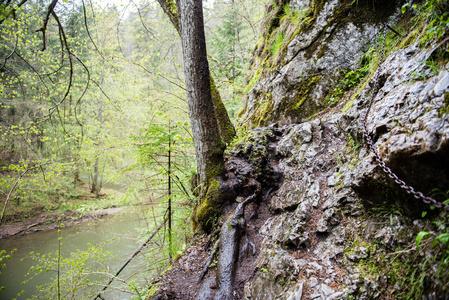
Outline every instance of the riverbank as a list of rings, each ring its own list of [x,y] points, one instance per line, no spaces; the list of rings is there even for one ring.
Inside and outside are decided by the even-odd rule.
[[[104,209],[100,209],[91,211],[81,212],[74,210],[69,210],[61,212],[56,212],[42,213],[38,215],[22,221],[0,225],[0,239],[2,239],[20,236],[41,231],[53,230],[62,227],[60,226],[67,227],[72,226],[81,222],[104,217],[116,213],[124,208],[125,206],[120,207],[112,207]]]

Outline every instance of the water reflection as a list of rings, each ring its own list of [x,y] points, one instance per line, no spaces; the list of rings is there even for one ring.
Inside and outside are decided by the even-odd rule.
[[[88,244],[96,245],[107,242],[104,246],[104,250],[113,252],[115,256],[108,257],[105,263],[109,268],[109,273],[114,273],[121,265],[137,248],[140,244],[138,238],[142,235],[138,233],[147,227],[143,214],[132,210],[120,212],[112,216],[108,216],[102,219],[81,223],[73,227],[61,229],[62,244],[61,253],[64,258],[70,257],[70,253],[78,249],[85,251],[89,248]],[[0,281],[0,286],[5,286],[6,290],[0,291],[0,299],[26,299],[36,294],[36,287],[49,282],[56,276],[55,272],[42,273],[25,284],[21,283],[28,278],[25,275],[36,262],[27,257],[31,251],[42,254],[53,253],[53,257],[58,249],[58,234],[56,230],[40,232],[12,239],[0,240],[0,250],[5,249],[8,253],[16,247],[17,251],[12,255],[12,259],[6,261],[6,268],[1,270]],[[145,268],[146,263],[144,255],[138,255],[119,277],[127,279],[134,274]],[[133,296],[115,289],[109,289],[106,299],[132,299]],[[22,290],[26,291],[20,296],[16,295]],[[97,286],[94,290],[100,290]]]

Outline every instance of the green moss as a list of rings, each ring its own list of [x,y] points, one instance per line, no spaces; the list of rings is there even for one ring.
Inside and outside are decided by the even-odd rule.
[[[245,94],[249,92],[254,86],[259,79],[262,72],[262,70],[260,67],[250,79],[244,90],[244,92]]]
[[[272,98],[269,96],[261,106],[262,107],[258,108],[256,112],[252,118],[253,122],[253,128],[262,127],[268,125],[271,116],[273,111],[273,107]]]
[[[215,177],[220,176],[224,174],[224,169],[223,154],[226,147],[226,146],[220,139],[213,148],[214,150],[207,159],[206,157],[206,164],[205,169],[206,177],[203,181],[207,184],[211,182]]]
[[[449,93],[445,93],[444,96],[444,105],[439,110],[439,117],[442,118],[444,114],[449,114]]]
[[[284,1],[276,1],[275,5],[271,4],[267,11],[269,15],[265,21],[266,29],[259,41],[259,45],[254,53],[255,57],[253,67],[259,69],[264,67],[264,72],[256,73],[258,80],[262,73],[268,73],[279,69],[287,54],[288,46],[295,37],[307,32],[314,23],[324,8],[326,1],[322,0],[313,0],[307,10],[299,11],[292,9],[289,4]],[[279,107],[276,104],[276,111],[273,111],[274,105],[271,98],[261,94],[257,99],[263,99],[262,103],[250,119],[252,127],[265,126],[284,117],[290,118],[292,122],[298,122],[318,112],[329,103],[335,104],[345,92],[354,90],[356,86],[364,86],[367,81],[363,81],[365,76],[370,77],[377,66],[376,57],[375,53],[371,52],[368,64],[362,63],[363,72],[356,71],[348,72],[338,88],[332,96],[332,86],[326,99],[322,99],[317,103],[307,100],[316,85],[322,78],[312,77],[303,81],[300,86],[294,87],[297,91],[293,99],[284,99]],[[330,50],[325,46],[335,37],[324,33],[331,27],[338,30],[351,22],[357,26],[368,23],[375,24],[381,24],[391,15],[396,12],[398,3],[395,1],[379,0],[374,7],[372,1],[367,0],[363,1],[342,0],[326,26],[322,30],[312,44],[304,50],[305,57],[322,57]],[[387,53],[392,51],[401,43],[405,45],[415,39],[411,34],[407,42],[391,33],[387,37]],[[355,97],[351,97],[344,107],[345,111],[351,107]],[[405,21],[400,25],[407,29],[408,22],[404,16]],[[253,87],[254,75],[248,86]],[[362,89],[358,89],[357,96]],[[243,110],[239,115],[243,115]]]
[[[209,184],[206,192],[200,199],[201,202],[194,213],[195,214],[194,223],[200,226],[201,229],[206,232],[209,232],[213,225],[214,221],[220,213],[220,209],[222,204],[219,200],[220,198],[220,182],[216,179],[212,179]]]
[[[211,96],[214,106],[214,112],[217,119],[218,124],[221,138],[225,143],[229,143],[235,136],[235,129],[233,125],[230,120],[228,113],[219,93],[217,88],[212,77],[210,77]]]
[[[273,57],[277,55],[283,46],[284,42],[284,35],[282,31],[277,31],[274,40],[274,42],[271,47],[271,53]]]
[[[320,81],[323,76],[319,75],[317,76],[313,76],[300,83],[296,88],[296,93],[291,100],[287,99],[281,104],[281,111],[283,111],[288,115],[300,115],[305,117],[311,114],[315,108],[315,104],[311,104],[307,106],[305,105],[306,99],[307,101],[309,95],[316,83]]]

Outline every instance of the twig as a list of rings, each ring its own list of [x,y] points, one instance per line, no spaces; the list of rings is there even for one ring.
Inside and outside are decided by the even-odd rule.
[[[16,8],[13,8],[5,14],[4,15],[3,14],[4,18],[0,20],[0,25],[3,24],[3,23],[8,17],[12,15],[14,16],[16,11]],[[23,0],[16,6],[19,8],[29,0]]]
[[[101,293],[107,289],[113,281],[122,271],[138,253],[142,252],[141,251],[157,233],[165,224],[168,218],[164,217],[164,221],[161,223],[159,225],[151,234],[144,243],[142,243],[139,247],[128,259],[120,268],[116,273],[115,276],[111,277],[110,279],[100,292],[95,296],[94,300],[101,298]]]
[[[37,32],[41,31],[43,35],[43,47],[41,51],[45,51],[46,49],[46,32],[48,23],[50,16],[50,15],[54,13],[54,9],[58,1],[59,0],[52,0],[52,1],[48,7],[44,20],[43,26],[39,29],[35,31]]]
[[[41,165],[40,165],[32,168],[30,168],[21,173],[9,191],[9,192],[5,201],[0,218],[0,224],[2,223],[5,211],[11,195],[14,190],[18,184],[21,180],[21,179],[25,174],[31,170],[41,167]]]

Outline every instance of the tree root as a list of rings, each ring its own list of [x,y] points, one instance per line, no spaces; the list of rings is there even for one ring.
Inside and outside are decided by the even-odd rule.
[[[243,245],[240,253],[240,257],[242,257],[245,253],[247,254],[249,249],[248,245],[249,246],[252,248],[252,255],[254,256],[256,253],[256,248],[254,244],[254,243],[251,242],[245,234],[245,241],[244,245]]]
[[[234,213],[234,215],[226,220],[222,227],[220,237],[220,254],[218,262],[217,279],[218,290],[215,294],[214,300],[226,300],[231,299],[233,288],[233,280],[235,276],[236,268],[236,263],[238,260],[240,239],[246,228],[246,225],[244,217],[244,209],[247,204],[256,199],[259,195],[261,190],[261,184],[253,179],[250,186],[256,187],[254,193],[238,205]],[[254,251],[255,253],[255,246],[251,242]]]
[[[244,209],[247,204],[255,200],[261,194],[261,183],[251,178],[246,187],[254,190],[253,194],[248,197],[242,202],[238,204],[234,212],[223,224],[221,228],[219,240],[215,242],[213,250],[209,258],[206,262],[205,266],[199,279],[199,282],[203,281],[195,299],[205,299],[213,294],[211,290],[209,279],[202,281],[219,247],[219,256],[217,264],[218,268],[217,270],[216,283],[213,287],[218,287],[214,296],[214,300],[227,300],[232,298],[233,287],[234,283],[233,281],[236,271],[236,264],[240,255],[248,250],[248,246],[252,247],[253,256],[256,252],[255,245],[246,238],[242,251],[239,254],[240,240],[246,229],[246,224],[244,216]],[[215,234],[215,230],[208,243],[209,245]]]
[[[212,263],[214,257],[217,252],[219,245],[219,240],[217,240],[214,245],[214,247],[207,261],[199,278],[198,283],[200,283],[203,279],[207,272],[211,263]]]

